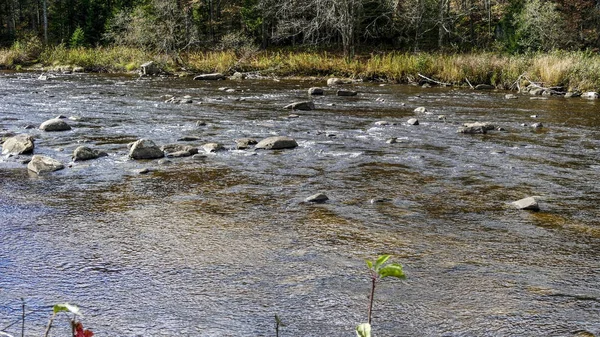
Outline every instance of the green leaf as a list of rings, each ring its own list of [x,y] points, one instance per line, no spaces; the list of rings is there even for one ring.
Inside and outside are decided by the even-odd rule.
[[[363,323],[359,325],[356,328],[357,337],[371,337],[371,325],[368,323]]]
[[[390,255],[383,255],[379,256],[375,264],[375,270],[378,271],[381,267],[390,257]]]
[[[401,265],[393,263],[387,265],[379,270],[378,272],[381,278],[384,278],[389,276],[391,277],[395,277],[400,279],[404,279],[405,278],[405,274],[404,273]]]
[[[83,316],[80,311],[78,307],[70,304],[68,303],[61,303],[63,304],[58,304],[54,305],[53,310],[55,314],[63,311],[65,312],[69,312],[79,316]]]
[[[373,265],[372,261],[368,260],[366,260],[366,263],[369,269],[373,269]]]

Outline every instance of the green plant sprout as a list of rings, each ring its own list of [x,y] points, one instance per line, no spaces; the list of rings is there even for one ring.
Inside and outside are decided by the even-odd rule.
[[[279,329],[280,327],[284,327],[286,326],[282,321],[276,313],[275,315],[275,321],[276,337],[279,337]]]
[[[368,322],[360,324],[356,327],[356,332],[358,337],[371,337],[371,321],[375,290],[377,282],[382,279],[388,277],[395,277],[399,279],[404,279],[406,278],[402,268],[402,265],[394,263],[386,263],[391,256],[392,255],[380,255],[374,263],[369,260],[365,260],[369,270],[372,284],[370,297],[368,311]]]
[[[77,306],[72,305],[68,303],[54,305],[53,309],[53,313],[49,321],[45,332],[44,337],[48,337],[54,320],[59,313],[64,312],[73,314],[73,318],[70,320],[72,332],[72,336],[77,337],[91,337],[95,334],[91,331],[83,328],[83,324],[75,319],[78,317],[83,317],[80,310]]]

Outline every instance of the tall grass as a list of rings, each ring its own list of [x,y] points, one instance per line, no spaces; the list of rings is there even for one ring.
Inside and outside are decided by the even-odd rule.
[[[0,66],[9,67],[26,64],[35,58],[46,66],[70,65],[84,67],[87,71],[123,72],[135,70],[143,63],[152,60],[159,63],[168,71],[176,71],[182,68],[194,73],[223,72],[255,72],[269,76],[314,76],[323,77],[332,76],[358,78],[369,80],[381,80],[402,83],[418,81],[421,75],[443,82],[456,85],[477,84],[491,84],[501,88],[512,88],[518,79],[521,86],[526,81],[538,82],[546,86],[562,86],[584,90],[600,89],[600,55],[590,52],[569,52],[561,51],[520,55],[510,55],[489,53],[453,54],[392,52],[367,54],[348,59],[339,54],[322,51],[312,52],[296,52],[285,50],[274,50],[245,53],[228,51],[187,52],[174,57],[149,53],[139,49],[123,47],[68,48],[63,45],[47,48],[32,56],[30,51],[22,45],[16,44],[9,49],[0,50]]]

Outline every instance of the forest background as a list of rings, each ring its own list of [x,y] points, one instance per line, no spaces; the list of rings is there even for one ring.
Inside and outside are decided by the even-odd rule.
[[[421,74],[449,83],[485,83],[505,88],[514,87],[515,81],[523,80],[538,81],[544,85],[586,89],[600,87],[600,1],[596,0],[0,0],[0,66],[17,69],[31,64],[80,66],[89,71],[132,71],[145,61],[155,60],[171,71],[184,69],[193,72],[259,71],[281,76],[344,76],[403,82],[413,81]]]

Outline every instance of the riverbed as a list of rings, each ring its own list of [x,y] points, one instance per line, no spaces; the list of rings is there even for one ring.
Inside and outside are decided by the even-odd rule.
[[[374,336],[573,336],[600,333],[600,101],[555,97],[536,101],[525,95],[507,101],[504,92],[358,82],[344,87],[359,92],[355,97],[340,97],[322,81],[310,80],[248,79],[241,81],[195,81],[179,78],[148,78],[93,74],[57,74],[42,82],[36,73],[0,72],[0,135],[26,133],[35,136],[35,153],[58,159],[68,167],[49,174],[35,175],[23,163],[29,156],[0,158],[0,330],[21,318],[21,297],[27,305],[26,336],[42,335],[53,304],[67,302],[80,306],[83,324],[98,336],[275,336],[275,314],[281,319],[280,336],[354,336],[354,326],[366,321],[370,281],[364,260],[387,254],[404,266],[407,280],[383,279],[377,286],[372,322]],[[129,160],[127,144],[144,137],[160,145],[179,143],[182,137],[199,137],[188,145],[218,142],[227,149],[198,158],[140,161]],[[299,147],[285,150],[236,150],[235,139],[249,137],[259,140],[276,134],[295,138]],[[308,87],[323,86],[326,95],[314,97],[315,111],[290,111],[282,108],[290,102],[306,100]],[[108,152],[108,156],[89,161],[71,162],[72,151],[81,144]],[[72,131],[47,133],[36,128],[44,121],[60,115],[66,116]],[[502,129],[476,135],[456,133],[463,122],[489,122]],[[517,210],[509,203],[528,196],[539,196],[540,212]],[[325,204],[306,203],[303,199],[320,191],[330,198]],[[54,335],[66,335],[67,317],[55,321]],[[192,104],[165,103],[170,97],[191,96]],[[20,323],[4,330],[20,337]],[[420,125],[407,125],[409,118],[417,118]],[[428,113],[414,113],[416,107],[426,107]]]

